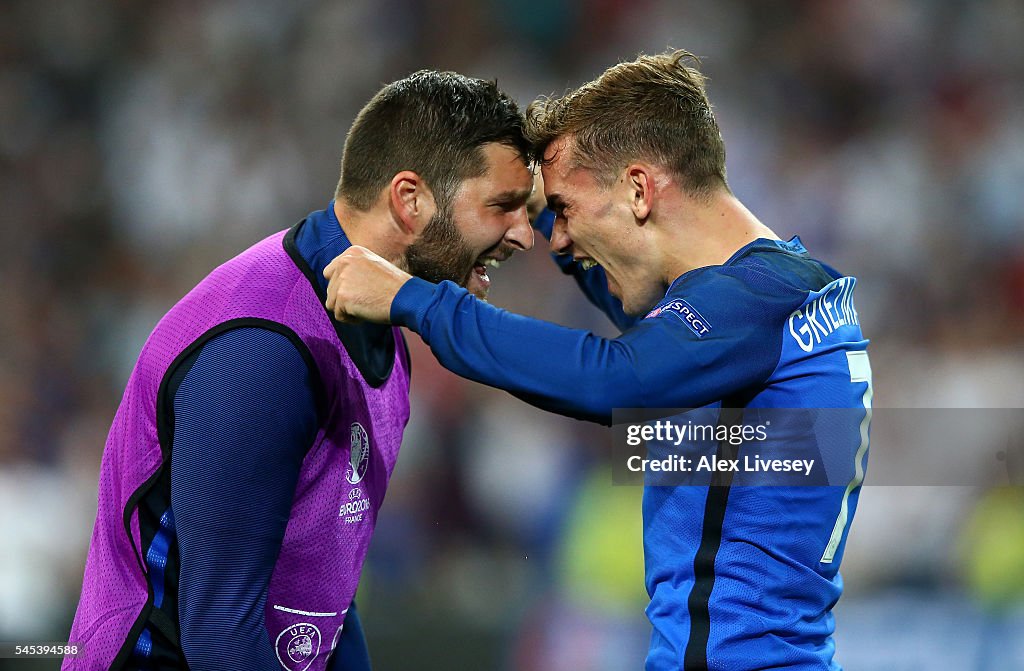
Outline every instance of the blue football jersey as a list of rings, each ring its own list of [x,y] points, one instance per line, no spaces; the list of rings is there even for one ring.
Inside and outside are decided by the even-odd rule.
[[[744,407],[749,425],[759,416],[777,424],[764,441],[754,443],[759,457],[815,457],[822,476],[802,486],[778,486],[765,476],[759,486],[743,482],[758,479],[741,472],[730,483],[728,474],[713,486],[647,486],[643,502],[646,585],[651,599],[647,612],[653,629],[646,669],[840,669],[834,658],[832,609],[843,591],[839,566],[866,467],[872,389],[870,366],[853,298],[856,279],[842,276],[809,259],[798,239],[785,243],[761,241],[745,249],[727,265],[750,270],[725,280],[719,269],[705,269],[679,281],[647,319],[677,319],[700,341],[716,338],[743,340],[756,337],[762,344],[746,343],[743,352],[770,345],[771,372],[754,386],[738,386],[713,406]],[[744,366],[745,355],[723,342],[721,351],[739,359],[723,367]],[[788,421],[794,431],[785,433],[782,425]]]
[[[759,455],[815,454],[818,479],[770,482],[742,474],[668,486],[648,480],[643,502],[646,585],[651,599],[647,612],[653,628],[646,669],[839,669],[834,657],[832,608],[843,591],[839,568],[866,466],[872,389],[870,366],[854,300],[856,281],[811,258],[797,237],[788,242],[760,238],[739,250],[725,264],[692,270],[673,282],[662,301],[643,319],[628,318],[610,295],[601,268],[586,271],[564,258],[559,263],[624,332],[611,339],[506,312],[484,303],[448,281],[435,285],[414,278],[403,287],[392,304],[392,320],[420,333],[443,365],[459,375],[507,390],[542,409],[610,425],[614,408],[689,408],[722,419],[738,407],[741,417],[772,416],[781,427],[756,446]]]

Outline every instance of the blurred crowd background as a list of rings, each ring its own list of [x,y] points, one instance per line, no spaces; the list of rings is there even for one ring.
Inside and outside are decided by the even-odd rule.
[[[327,205],[334,190],[345,132],[358,109],[383,84],[425,66],[494,79],[522,103],[587,81],[618,60],[679,46],[701,55],[727,148],[730,184],[739,198],[784,238],[798,233],[814,255],[859,278],[859,307],[875,370],[876,405],[889,408],[1024,407],[1024,4],[1016,0],[850,0],[769,2],[652,0],[8,0],[0,4],[0,602],[0,641],[63,640],[76,604],[95,507],[96,478],[105,435],[140,346],[161,315],[210,269],[260,239]],[[541,413],[493,390],[454,378],[413,335],[413,418],[371,550],[359,601],[377,668],[603,671],[639,668],[647,645],[638,487],[611,487],[607,430]],[[866,488],[843,565],[847,593],[837,610],[838,660],[849,669],[1024,669],[1024,498],[994,462],[992,486]],[[613,333],[538,249],[495,272],[494,304],[609,335]],[[935,459],[970,456],[977,444],[927,444]],[[874,442],[873,450],[899,451],[903,444]]]

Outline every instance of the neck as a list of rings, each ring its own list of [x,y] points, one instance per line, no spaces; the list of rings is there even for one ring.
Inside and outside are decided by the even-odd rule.
[[[668,212],[672,225],[658,228],[661,239],[657,247],[666,251],[662,264],[666,286],[688,271],[703,267],[723,264],[740,249],[757,238],[780,239],[773,231],[758,220],[734,195],[723,189],[704,201],[684,196],[682,201]]]
[[[348,205],[340,198],[335,198],[334,211],[343,231],[351,244],[364,247],[400,267],[404,265],[405,251],[412,240],[397,229],[387,208],[375,207],[368,211],[361,211]]]

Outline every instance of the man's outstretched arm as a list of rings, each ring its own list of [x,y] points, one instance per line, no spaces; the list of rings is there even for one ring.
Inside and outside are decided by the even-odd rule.
[[[774,318],[765,311],[754,312],[738,278],[723,276],[721,290],[735,293],[701,309],[719,326],[709,334],[698,336],[670,312],[646,319],[615,340],[504,311],[479,300],[450,281],[434,284],[414,278],[362,247],[352,247],[329,264],[324,274],[330,278],[327,306],[341,319],[391,321],[420,333],[443,366],[461,376],[509,391],[543,410],[610,425],[613,408],[704,406],[737,389],[768,378],[777,361],[779,340],[765,337],[765,323]]]

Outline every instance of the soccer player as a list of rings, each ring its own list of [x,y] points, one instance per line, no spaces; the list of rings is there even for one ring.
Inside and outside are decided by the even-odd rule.
[[[689,484],[647,476],[643,505],[645,578],[650,600],[647,614],[653,626],[646,666],[650,670],[835,669],[832,610],[843,589],[839,569],[866,462],[872,390],[869,362],[853,299],[855,280],[812,258],[797,237],[785,242],[747,210],[726,185],[724,145],[699,72],[681,50],[616,65],[591,82],[561,98],[536,102],[527,115],[528,131],[540,161],[549,210],[539,221],[561,266],[624,332],[614,340],[501,311],[449,282],[431,283],[409,275],[355,246],[328,265],[328,305],[339,318],[399,323],[419,333],[443,365],[462,376],[501,388],[541,408],[572,417],[610,424],[614,408],[695,408],[730,430],[774,409],[796,408],[793,417],[815,420],[802,424],[777,411],[787,434],[769,432],[761,444],[717,442],[711,456],[722,462],[769,453],[815,453],[830,462],[827,481],[820,470],[804,483],[790,475],[774,481],[725,470]]]
[[[346,139],[335,200],[286,231],[278,232],[216,269],[168,312],[149,336],[129,381],[104,450],[99,487],[99,507],[71,638],[85,653],[64,663],[64,669],[325,670],[369,669],[368,657],[352,604],[366,552],[409,415],[409,361],[398,328],[338,323],[325,308],[324,265],[354,243],[368,248],[430,282],[453,281],[482,299],[490,286],[485,264],[533,247],[533,234],[524,207],[533,187],[522,116],[515,103],[492,83],[451,73],[422,71],[384,87],[360,112]]]

